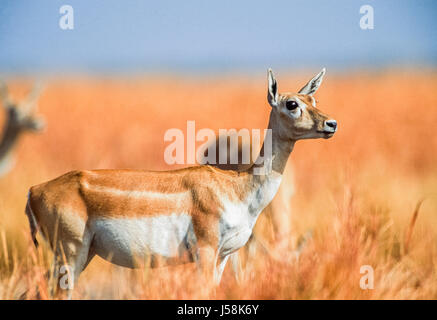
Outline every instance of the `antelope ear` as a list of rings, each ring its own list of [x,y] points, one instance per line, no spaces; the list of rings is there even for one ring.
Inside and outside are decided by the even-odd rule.
[[[6,83],[1,80],[0,81],[0,98],[3,106],[6,110],[10,109],[11,105],[13,104],[9,96],[8,89]]]
[[[323,68],[320,73],[319,73],[306,84],[299,92],[301,94],[312,95],[317,91],[321,84],[324,76],[326,72],[326,68]]]
[[[278,104],[278,97],[277,82],[271,69],[269,67],[268,72],[268,100],[269,104],[273,107],[276,107]]]

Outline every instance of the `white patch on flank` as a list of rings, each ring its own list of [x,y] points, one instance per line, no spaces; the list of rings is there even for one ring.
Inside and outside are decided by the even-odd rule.
[[[158,256],[166,258],[178,258],[187,251],[186,240],[195,236],[188,233],[192,232],[192,224],[191,217],[186,213],[169,215],[139,218],[99,218],[93,221],[91,227],[95,235],[93,244],[98,255],[104,258],[110,258],[111,262],[124,266],[134,268],[136,261],[146,261],[154,256]]]
[[[114,188],[99,186],[95,185],[91,185],[84,181],[83,185],[84,187],[93,191],[105,193],[109,193],[116,196],[133,198],[142,199],[146,198],[150,199],[165,200],[169,200],[174,201],[183,200],[188,193],[187,191],[178,193],[165,193],[157,192],[142,190],[122,190]]]

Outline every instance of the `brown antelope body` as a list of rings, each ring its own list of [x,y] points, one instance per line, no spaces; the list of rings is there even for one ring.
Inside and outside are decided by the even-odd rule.
[[[25,213],[29,218],[34,242],[38,229],[50,243],[55,253],[55,273],[64,262],[71,268],[75,282],[85,267],[96,254],[116,264],[132,268],[140,266],[156,266],[196,261],[205,274],[219,281],[229,255],[245,245],[260,213],[272,200],[279,188],[287,160],[297,140],[315,138],[329,138],[336,132],[336,122],[316,109],[313,95],[320,85],[325,71],[321,72],[296,94],[289,93],[279,94],[273,74],[269,69],[268,100],[272,108],[268,127],[271,131],[272,151],[269,155],[262,147],[263,160],[244,171],[223,170],[207,165],[172,171],[158,172],[134,170],[110,170],[74,171],[30,189]],[[259,175],[256,169],[267,164],[272,168]]]

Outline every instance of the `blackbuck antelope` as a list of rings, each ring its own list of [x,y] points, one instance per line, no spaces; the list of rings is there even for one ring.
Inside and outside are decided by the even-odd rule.
[[[115,264],[131,268],[144,266],[151,267],[173,264],[180,264],[196,261],[205,278],[219,282],[229,255],[245,245],[260,213],[271,201],[278,190],[288,158],[297,140],[332,137],[337,129],[337,122],[317,109],[313,95],[319,87],[325,72],[324,68],[297,93],[279,93],[277,83],[271,70],[268,71],[268,101],[272,108],[268,125],[271,135],[271,152],[265,152],[265,141],[259,156],[260,160],[243,172],[224,170],[206,165],[171,171],[158,172],[134,170],[109,170],[73,171],[48,182],[30,188],[25,212],[29,219],[32,237],[35,243],[37,230],[48,240],[55,254],[54,266],[55,280],[62,265],[66,264],[76,283],[80,274],[96,254]]]
[[[36,108],[37,102],[41,89],[41,85],[35,85],[34,87],[26,99],[22,103],[17,104],[10,98],[6,84],[0,81],[0,95],[2,102],[2,104],[6,112],[5,122],[2,137],[0,143],[0,176],[8,173],[13,166],[13,159],[12,154],[19,138],[24,132],[33,132],[40,131],[44,126],[44,121],[34,115]]]

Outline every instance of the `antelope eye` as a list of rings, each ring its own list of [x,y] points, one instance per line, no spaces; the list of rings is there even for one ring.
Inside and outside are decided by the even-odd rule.
[[[291,101],[287,101],[286,104],[286,108],[291,111],[291,110],[295,110],[298,106],[297,102],[295,101],[289,100]]]

